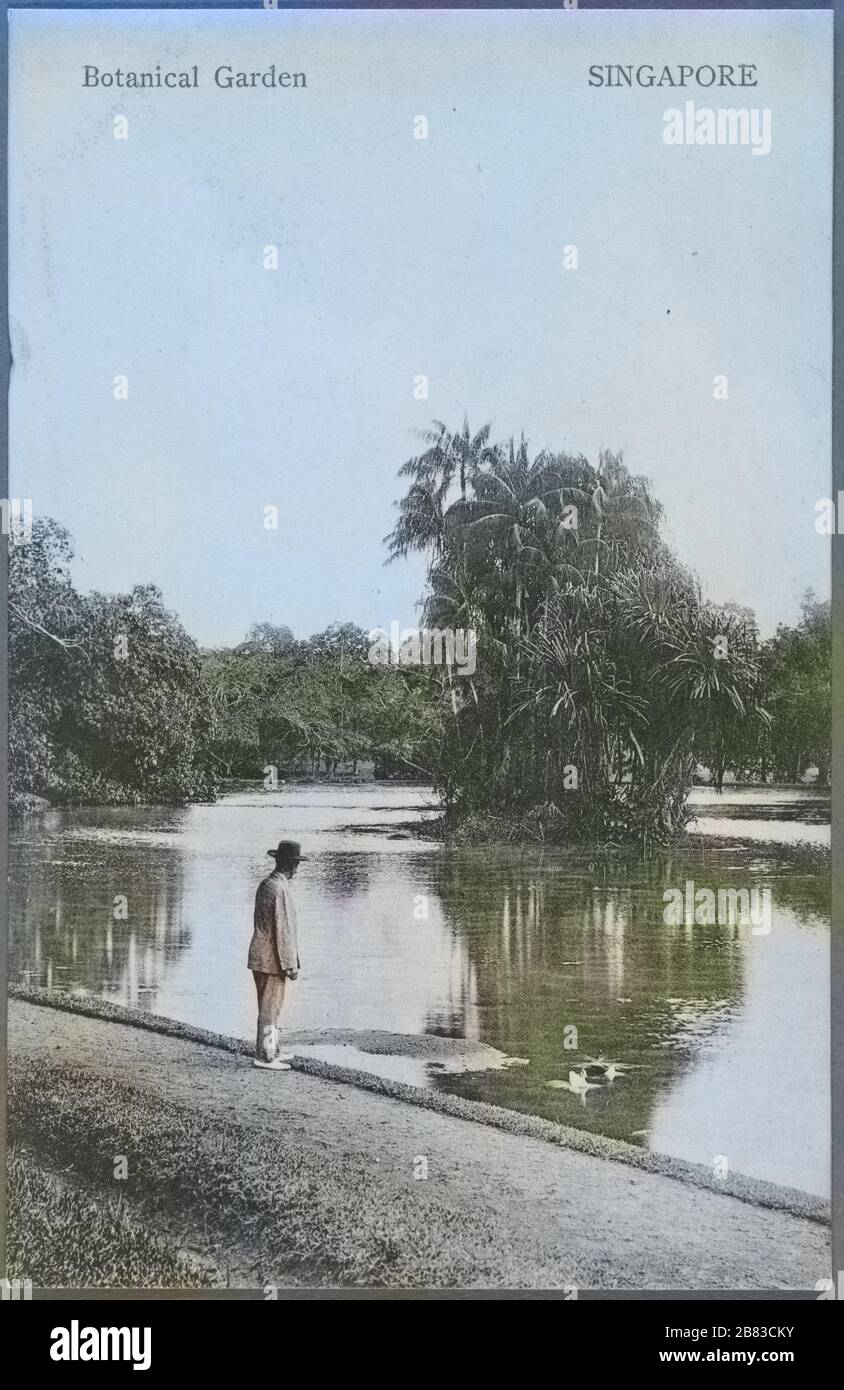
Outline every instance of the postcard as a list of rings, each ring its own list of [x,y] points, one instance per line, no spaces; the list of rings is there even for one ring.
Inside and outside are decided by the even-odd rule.
[[[831,476],[832,14],[819,9],[584,9],[17,8],[9,11],[9,479],[2,523],[9,550],[9,727],[8,1184],[6,1297],[137,1290],[282,1300],[302,1291],[539,1291],[573,1301],[598,1293],[835,1297],[830,1260],[830,546],[839,526]],[[109,1356],[98,1330],[67,1322],[50,1353],[59,1361]]]

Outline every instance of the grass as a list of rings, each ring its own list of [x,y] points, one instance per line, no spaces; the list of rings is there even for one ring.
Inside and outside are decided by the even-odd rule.
[[[85,1287],[134,1288],[203,1288],[214,1282],[206,1271],[197,1268],[161,1238],[133,1220],[121,1199],[99,1202],[40,1165],[27,1151],[12,1148],[7,1161],[8,1196],[7,1275],[10,1279],[30,1279],[36,1288]]]
[[[317,1150],[298,1139],[295,1126],[282,1132],[217,1119],[211,1127],[202,1111],[148,1094],[80,1068],[20,1058],[10,1069],[10,1118],[17,1143],[70,1169],[76,1181],[105,1192],[112,1183],[115,1154],[127,1156],[130,1177],[119,1183],[124,1198],[120,1220],[109,1217],[115,1253],[109,1258],[87,1245],[74,1267],[86,1285],[137,1286],[140,1257],[131,1254],[142,1228],[166,1231],[172,1244],[198,1250],[239,1285],[409,1287],[443,1283],[443,1228],[428,1220],[424,1184],[397,1185],[387,1192],[368,1181],[366,1169],[345,1155]],[[475,1212],[448,1215],[448,1283],[475,1285],[500,1278],[502,1256],[498,1229]],[[54,1287],[66,1280],[73,1262],[68,1239],[55,1240],[49,1219],[40,1220],[37,1237],[43,1248],[37,1272],[24,1266],[37,1253],[33,1241],[14,1261],[21,1275]],[[17,1213],[17,1250],[29,1219]],[[478,1237],[489,1249],[489,1265],[477,1257]],[[123,1231],[127,1253],[118,1259]],[[163,1264],[159,1285],[173,1264]],[[34,1207],[24,1191],[23,1209]],[[144,1246],[154,1267],[153,1247]]]

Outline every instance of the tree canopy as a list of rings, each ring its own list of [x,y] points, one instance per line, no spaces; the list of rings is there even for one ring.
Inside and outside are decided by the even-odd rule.
[[[78,594],[67,570],[73,553],[68,534],[50,519],[35,521],[31,541],[10,546],[9,600],[11,805],[20,808],[32,794],[54,802],[173,802],[211,797],[214,790],[211,749],[212,707],[202,681],[198,649],[152,585],[137,586],[125,595]]]
[[[408,484],[389,543],[388,563],[417,550],[428,557],[423,624],[477,635],[476,661],[409,665],[372,663],[367,631],[339,620],[303,640],[279,620],[254,622],[237,645],[200,651],[153,585],[137,585],[127,594],[79,594],[71,579],[72,546],[67,531],[50,519],[36,520],[30,540],[10,546],[10,772],[12,809],[22,809],[34,795],[55,803],[188,801],[209,798],[227,777],[260,778],[267,764],[296,775],[325,776],[366,761],[378,776],[400,775],[433,782],[452,825],[486,832],[493,818],[506,835],[606,841],[665,839],[683,824],[686,793],[699,764],[720,784],[724,776],[795,781],[810,767],[828,784],[830,760],[830,606],[806,594],[799,623],[761,643],[753,613],[740,605],[704,603],[697,582],[659,535],[662,510],[646,478],[631,474],[620,457],[605,451],[594,466],[582,455],[531,450],[525,438],[494,443],[490,425],[474,433],[466,421],[454,434],[440,421],[422,436],[423,449],[399,470]]]
[[[422,438],[426,447],[399,470],[410,482],[389,540],[391,560],[417,549],[428,556],[426,622],[477,631],[477,673],[460,678],[448,669],[452,709],[440,750],[434,779],[453,821],[491,814],[545,836],[607,839],[664,839],[684,823],[683,806],[697,760],[716,743],[721,729],[749,729],[763,723],[760,653],[754,625],[737,613],[702,602],[698,585],[659,536],[662,510],[646,478],[630,474],[621,457],[605,451],[594,466],[583,456],[544,450],[532,456],[525,438],[493,444],[489,425],[474,434],[466,423],[452,434],[440,422]]]
[[[373,761],[378,771],[428,776],[431,746],[438,736],[438,714],[426,672],[373,665],[367,660],[370,644],[366,631],[352,624],[335,623],[311,637],[275,649],[259,646],[249,639],[238,647],[206,652],[202,675],[215,712],[214,750],[226,775],[255,776],[267,765],[319,774],[362,759]]]

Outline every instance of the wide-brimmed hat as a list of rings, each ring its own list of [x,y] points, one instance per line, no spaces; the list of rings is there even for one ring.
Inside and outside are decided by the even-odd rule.
[[[294,859],[298,861],[307,860],[308,857],[301,854],[301,843],[290,840],[281,840],[278,844],[277,848],[268,850],[267,854],[276,858]]]

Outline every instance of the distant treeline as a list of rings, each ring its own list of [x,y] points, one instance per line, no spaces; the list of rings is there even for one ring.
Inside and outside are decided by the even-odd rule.
[[[79,594],[70,579],[71,541],[62,527],[47,518],[35,521],[31,540],[10,547],[10,772],[12,809],[22,810],[40,797],[55,805],[209,800],[227,778],[262,778],[265,766],[321,777],[372,764],[377,775],[409,775],[432,781],[453,824],[488,829],[492,819],[520,834],[607,840],[664,838],[682,823],[685,794],[699,763],[722,776],[795,781],[809,765],[828,783],[830,759],[830,608],[807,594],[800,623],[761,643],[749,609],[703,603],[696,583],[657,535],[661,509],[648,484],[607,453],[595,468],[581,456],[541,453],[531,460],[525,441],[492,444],[488,427],[473,435],[466,424],[456,434],[437,424],[401,472],[410,482],[389,541],[391,559],[422,549],[430,560],[423,623],[477,634],[477,667],[373,665],[366,631],[340,622],[303,641],[282,624],[257,623],[236,647],[201,651],[150,584],[119,595]]]
[[[307,639],[297,641],[288,627],[264,623],[254,625],[241,645],[201,653],[202,684],[213,713],[213,751],[216,768],[229,776],[256,776],[267,766],[316,776],[333,775],[342,767],[356,773],[360,762],[373,763],[376,776],[399,774],[429,779],[443,732],[438,691],[429,669],[370,663],[368,655],[371,644],[367,632],[355,625],[335,623]]]
[[[442,734],[438,697],[428,671],[369,664],[367,633],[351,624],[335,624],[311,638],[298,642],[287,627],[257,623],[240,646],[202,651],[165,606],[155,586],[140,586],[123,595],[79,594],[70,579],[71,544],[67,533],[52,520],[38,520],[30,541],[10,550],[10,774],[12,807],[23,810],[36,796],[55,804],[183,802],[213,798],[222,781],[232,777],[261,777],[267,765],[319,776],[368,760],[378,773],[428,778]]]

